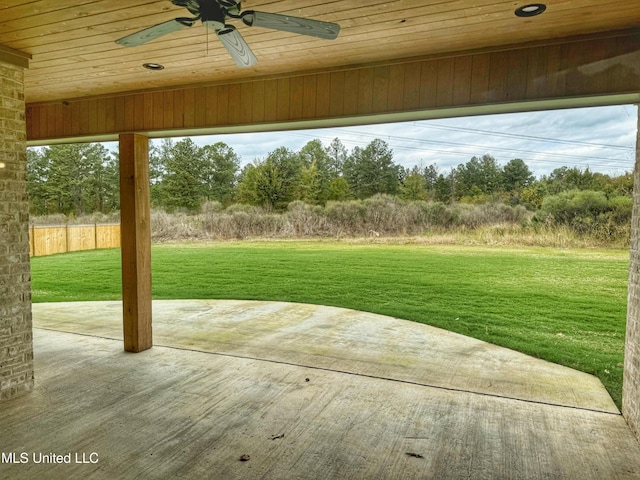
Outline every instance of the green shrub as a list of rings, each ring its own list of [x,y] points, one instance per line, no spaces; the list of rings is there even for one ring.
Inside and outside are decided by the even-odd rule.
[[[567,225],[577,233],[592,236],[600,240],[618,240],[628,238],[630,231],[630,223],[633,206],[633,199],[619,195],[608,200],[604,192],[587,190],[572,190],[553,195],[545,198],[540,211],[536,215],[536,220],[557,225]]]
[[[625,196],[617,196],[609,199],[609,205],[611,212],[611,218],[615,223],[620,224],[628,223],[631,221],[633,208],[633,199],[629,197]]]
[[[570,190],[546,197],[543,202],[540,212],[541,217],[551,216],[555,222],[560,223],[572,224],[575,218],[579,218],[578,223],[583,222],[588,218],[594,219],[600,214],[606,212],[609,208],[608,201],[604,193],[599,191],[583,190]]]

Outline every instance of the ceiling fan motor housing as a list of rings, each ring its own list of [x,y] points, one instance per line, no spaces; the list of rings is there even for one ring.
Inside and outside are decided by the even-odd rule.
[[[222,30],[225,26],[225,20],[227,15],[227,11],[222,4],[229,3],[232,2],[221,0],[221,4],[214,0],[199,0],[200,11],[199,11],[202,23],[216,31]]]

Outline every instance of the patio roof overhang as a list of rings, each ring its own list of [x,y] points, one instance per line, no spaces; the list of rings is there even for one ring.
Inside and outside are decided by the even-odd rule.
[[[341,125],[366,122],[405,120],[483,113],[636,102],[640,100],[640,6],[625,0],[550,0],[542,15],[519,17],[515,10],[530,3],[501,0],[415,0],[362,2],[350,0],[296,2],[292,0],[246,0],[241,9],[283,14],[337,23],[342,27],[337,39],[329,40],[244,25],[240,20],[231,20],[259,60],[250,68],[238,68],[215,35],[199,24],[129,49],[115,43],[117,39],[152,25],[190,14],[169,1],[40,0],[33,2],[0,2],[0,56],[30,66],[24,75],[28,142],[33,145],[63,141],[116,139],[121,132],[133,132],[156,136]],[[162,64],[165,69],[152,72],[142,67],[146,63]]]

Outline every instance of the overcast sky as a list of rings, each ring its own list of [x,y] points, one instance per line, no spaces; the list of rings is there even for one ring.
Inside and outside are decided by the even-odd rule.
[[[514,158],[522,158],[537,177],[562,166],[586,168],[611,175],[617,175],[633,170],[637,124],[637,107],[633,105],[587,108],[470,117],[351,127],[260,133],[228,134],[212,136],[192,137],[200,145],[221,141],[230,146],[240,156],[243,165],[256,159],[263,159],[270,152],[281,146],[297,151],[310,141],[317,138],[327,145],[337,136],[349,151],[356,146],[364,147],[376,138],[384,139],[393,151],[395,162],[406,167],[417,165],[425,166],[435,163],[443,173],[472,157],[490,153],[502,165]]]

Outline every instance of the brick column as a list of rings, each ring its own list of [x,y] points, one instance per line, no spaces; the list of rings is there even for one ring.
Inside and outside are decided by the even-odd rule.
[[[634,175],[633,210],[631,229],[631,244],[627,318],[624,375],[622,407],[622,412],[635,435],[640,441],[640,106],[638,106],[638,128],[636,146],[636,155]]]
[[[33,386],[33,360],[28,216],[28,203],[26,187],[26,133],[23,68],[0,61],[0,400],[6,400],[31,390]]]

